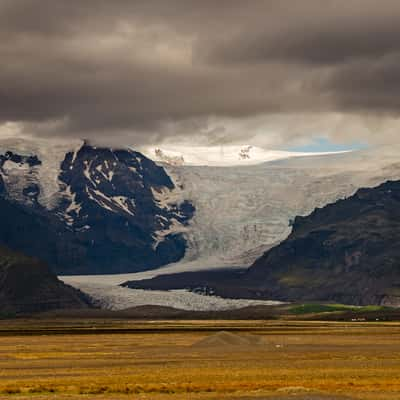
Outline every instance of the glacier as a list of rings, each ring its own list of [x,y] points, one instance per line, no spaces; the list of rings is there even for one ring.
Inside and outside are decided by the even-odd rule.
[[[211,269],[224,267],[239,268],[248,266],[265,251],[287,237],[291,230],[290,221],[297,215],[306,215],[316,208],[351,195],[360,187],[370,187],[390,179],[400,179],[400,164],[398,160],[398,148],[384,148],[348,153],[293,157],[251,165],[216,166],[178,165],[162,161],[163,165],[179,190],[178,195],[193,202],[197,212],[184,233],[188,246],[185,258],[179,262],[153,270],[134,274],[69,277],[61,277],[64,281],[87,292],[104,306],[111,308],[130,307],[143,304],[139,298],[147,297],[147,304],[161,304],[182,307],[175,294],[165,293],[165,303],[160,302],[160,293],[136,294],[134,290],[115,286],[128,280],[138,280],[162,274]],[[202,300],[202,309],[213,309],[215,305]],[[198,303],[193,299],[192,309],[196,309]],[[152,302],[152,295],[158,299],[156,303]],[[224,303],[227,308],[234,305]],[[188,296],[179,292],[179,296]]]

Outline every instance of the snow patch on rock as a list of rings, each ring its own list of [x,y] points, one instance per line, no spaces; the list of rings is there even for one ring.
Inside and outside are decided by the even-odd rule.
[[[57,206],[58,202],[62,196],[60,189],[60,183],[58,179],[61,164],[64,159],[66,153],[70,151],[77,151],[81,146],[83,142],[81,140],[45,139],[27,136],[21,136],[17,137],[12,136],[8,137],[2,137],[0,141],[0,152],[11,151],[19,154],[37,156],[40,160],[42,164],[36,168],[37,173],[37,177],[36,181],[40,188],[40,193],[38,197],[38,202],[43,206],[49,209],[52,209]],[[21,180],[25,171],[21,170]]]

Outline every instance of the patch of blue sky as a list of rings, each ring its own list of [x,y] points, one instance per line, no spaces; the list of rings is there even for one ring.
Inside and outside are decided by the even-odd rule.
[[[361,142],[341,143],[332,142],[332,141],[325,137],[320,137],[315,139],[311,142],[304,145],[297,146],[293,146],[285,150],[300,152],[329,152],[352,151],[365,149],[369,146],[366,144]]]

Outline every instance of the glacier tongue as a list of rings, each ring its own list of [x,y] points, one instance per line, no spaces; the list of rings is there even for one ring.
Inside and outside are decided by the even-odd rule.
[[[250,306],[269,305],[278,305],[283,303],[277,301],[236,299],[228,299],[215,296],[206,296],[183,290],[159,291],[151,290],[138,290],[117,286],[110,285],[105,282],[88,282],[83,286],[79,277],[68,277],[61,277],[61,279],[72,286],[79,287],[92,297],[95,301],[97,305],[105,309],[114,310],[119,310],[144,305],[155,305],[171,307],[178,309],[198,311],[214,311],[236,309]]]

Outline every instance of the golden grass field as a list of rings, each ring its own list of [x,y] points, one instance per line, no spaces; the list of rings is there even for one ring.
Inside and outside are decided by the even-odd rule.
[[[400,323],[362,323],[263,321],[92,321],[80,322],[64,321],[1,321],[0,326],[0,399],[137,399],[171,400],[186,399],[341,399],[400,400]],[[209,344],[200,342],[208,337],[212,339],[217,331],[228,331],[240,338],[257,336],[261,342],[246,345],[223,343]]]

